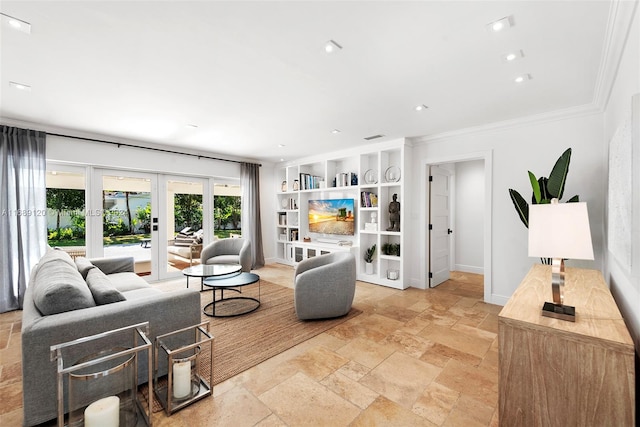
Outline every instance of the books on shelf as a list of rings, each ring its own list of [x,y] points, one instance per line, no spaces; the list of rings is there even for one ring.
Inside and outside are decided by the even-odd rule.
[[[362,191],[361,194],[361,207],[377,207],[378,205],[378,198],[377,194],[372,192],[366,191]]]
[[[356,173],[351,172],[349,173],[336,173],[335,183],[334,187],[354,186],[358,184],[358,178]]]
[[[300,185],[300,189],[303,190],[317,189],[322,188],[324,181],[322,177],[309,174],[305,173],[300,173],[299,176]]]

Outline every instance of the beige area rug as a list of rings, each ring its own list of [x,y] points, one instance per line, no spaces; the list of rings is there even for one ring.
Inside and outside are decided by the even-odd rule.
[[[296,318],[293,300],[293,290],[261,279],[261,305],[256,311],[242,316],[227,318],[213,318],[202,315],[203,322],[209,320],[214,338],[214,384],[221,382],[327,330],[361,313],[361,311],[354,308],[345,316],[335,319],[303,321]],[[201,292],[201,302],[203,306],[212,300],[211,292]],[[255,297],[257,285],[246,292]]]
[[[362,312],[354,307],[346,316],[333,319],[305,321],[297,320],[293,303],[293,290],[261,279],[260,288],[260,307],[255,311],[241,316],[226,318],[213,318],[202,314],[202,321],[210,321],[210,330],[214,337],[213,378],[214,385],[234,376],[355,316]],[[213,300],[211,291],[203,291],[201,295],[201,309]],[[258,290],[256,284],[243,289],[243,295],[256,297]],[[153,411],[156,412],[163,409],[154,398]],[[147,390],[140,390],[146,397]]]

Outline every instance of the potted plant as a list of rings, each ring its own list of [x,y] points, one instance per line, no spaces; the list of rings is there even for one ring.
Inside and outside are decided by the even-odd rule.
[[[558,158],[548,177],[542,177],[538,178],[530,171],[528,171],[530,181],[533,193],[532,196],[532,204],[549,204],[553,198],[560,200],[563,196],[566,181],[572,152],[570,147]],[[509,194],[521,221],[528,229],[529,223],[529,205],[519,192],[513,189],[509,189]],[[568,203],[575,202],[579,202],[579,196],[575,195],[566,202]],[[551,259],[542,259],[543,264],[549,264]]]
[[[373,274],[373,257],[375,253],[376,248],[376,244],[375,244],[370,247],[371,248],[366,249],[364,256],[365,266],[365,273],[371,275],[369,274]]]

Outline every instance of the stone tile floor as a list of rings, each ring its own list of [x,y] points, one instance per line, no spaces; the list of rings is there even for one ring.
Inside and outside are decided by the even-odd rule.
[[[498,377],[497,316],[502,307],[482,302],[483,288],[481,275],[453,272],[450,280],[436,288],[427,290],[409,289],[401,291],[358,281],[354,305],[363,313],[214,387],[214,396],[198,402],[168,417],[162,412],[153,414],[153,425],[185,427],[210,426],[497,426]],[[21,344],[20,339],[21,311],[0,314],[0,426],[19,426],[22,422]],[[293,271],[291,267],[273,264],[256,271],[263,279],[291,287]],[[161,289],[183,287],[185,278],[156,284]]]

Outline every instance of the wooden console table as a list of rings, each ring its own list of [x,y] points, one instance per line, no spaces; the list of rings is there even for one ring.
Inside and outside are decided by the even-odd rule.
[[[600,272],[595,270],[566,268],[564,302],[576,308],[576,323],[541,316],[543,302],[552,300],[550,266],[534,265],[499,315],[499,421],[503,426],[635,426],[635,386],[634,345],[616,304]]]

